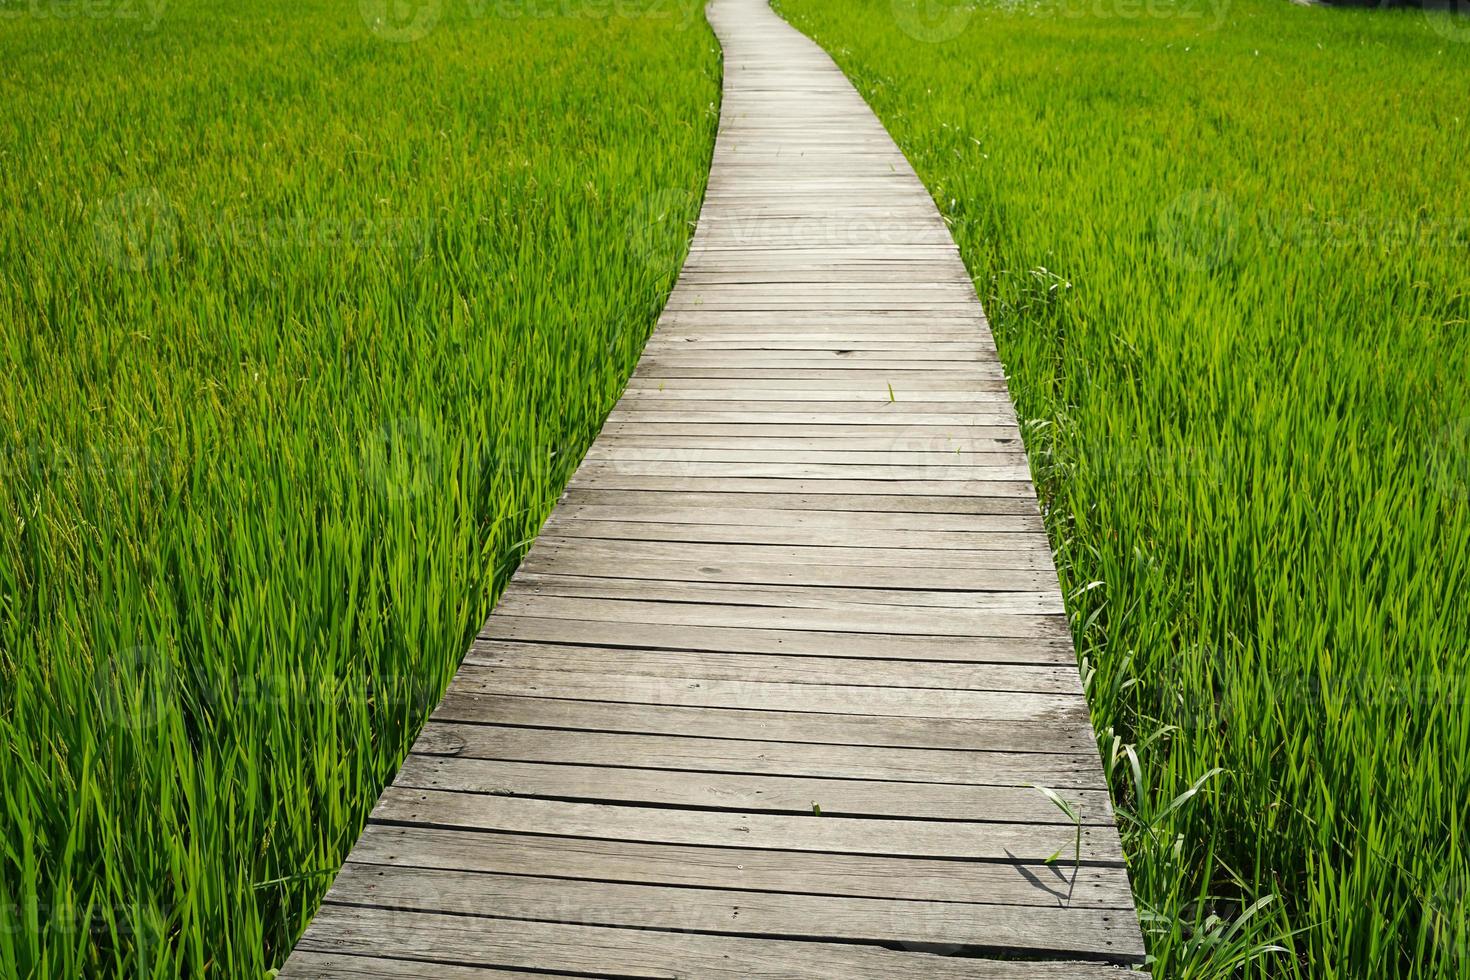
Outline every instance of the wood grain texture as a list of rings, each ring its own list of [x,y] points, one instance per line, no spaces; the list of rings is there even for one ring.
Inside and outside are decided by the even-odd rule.
[[[398,868],[350,863],[336,879],[337,898],[344,903],[470,916],[657,929],[680,933],[755,934],[786,938],[847,941],[972,946],[998,941],[1008,948],[1051,953],[1057,936],[1067,936],[1071,950],[1106,958],[1125,936],[1131,913],[1087,908],[1056,908],[841,897],[681,887],[427,869]]]
[[[495,980],[500,969],[542,969],[598,976],[669,978],[695,977],[722,980],[786,980],[842,977],[851,980],[1143,980],[1144,975],[1103,964],[1073,961],[1021,962],[950,957],[921,949],[895,950],[864,944],[757,938],[442,914],[328,903],[297,947],[303,956],[300,966],[290,962],[281,976],[304,978],[355,976],[341,973],[323,974],[313,954],[416,961],[421,971],[407,976],[464,978],[478,976],[463,969],[481,967],[483,980]]]
[[[371,824],[355,848],[352,860],[368,864],[548,876],[574,879],[712,887],[804,894],[903,899],[920,901],[1055,907],[1132,908],[1128,884],[1109,867],[1015,862],[962,862],[938,859],[687,846],[658,843],[563,838],[467,830]]]
[[[1034,784],[1099,790],[1103,788],[1093,760],[1084,752],[1010,752],[776,741],[604,732],[527,729],[500,726],[433,721],[423,730],[414,751],[425,755],[469,759],[502,759],[667,770],[802,776],[830,780],[848,779],[887,780],[907,783],[1015,787],[1032,803],[1044,803],[1044,796],[1029,788]],[[1026,808],[1032,822],[1057,822],[1060,812],[1049,806]],[[617,777],[636,782],[630,775],[609,773],[608,783]],[[1096,806],[1083,808],[1090,812],[1105,804],[1093,796]],[[924,817],[925,811],[905,811],[905,815]],[[1068,794],[1081,801],[1085,794]]]
[[[282,973],[286,978],[498,980],[526,976],[1099,980],[1142,976],[1143,944],[1058,582],[1003,367],[967,272],[931,198],[882,126],[826,55],[756,0],[711,0],[707,13],[724,49],[724,100],[706,197],[686,265],[629,384],[471,648]],[[1076,807],[1076,817],[1055,804],[1043,787]]]

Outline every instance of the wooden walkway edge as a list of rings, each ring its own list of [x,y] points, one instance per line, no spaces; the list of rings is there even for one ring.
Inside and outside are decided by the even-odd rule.
[[[777,978],[1127,978],[1144,956],[1139,926],[1017,422],[983,313],[948,230],[904,157],[830,58],[758,0],[712,0],[707,14],[725,50],[722,116],[708,190],[691,254],[637,371],[281,973],[284,977],[479,980],[526,976]],[[1077,825],[1036,787],[1045,786],[1082,808]]]

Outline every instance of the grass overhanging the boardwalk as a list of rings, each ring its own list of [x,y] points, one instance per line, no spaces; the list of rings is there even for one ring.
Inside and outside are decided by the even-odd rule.
[[[994,323],[1043,499],[1158,976],[1265,976],[1458,978],[1470,971],[1470,835],[1464,813],[1470,790],[1470,178],[1465,162],[1470,140],[1470,22],[1422,12],[1310,9],[1281,1],[947,3],[942,0],[780,0],[778,9],[832,52],[901,144],[948,219]]]
[[[528,538],[539,525],[622,385],[676,275],[699,206],[717,119],[720,53],[693,0],[557,8],[458,0],[405,6],[377,2],[169,0],[167,4],[0,3],[0,623],[0,976],[257,977],[283,959]]]

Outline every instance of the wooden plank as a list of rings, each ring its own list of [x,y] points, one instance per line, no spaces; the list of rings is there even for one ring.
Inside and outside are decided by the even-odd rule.
[[[653,421],[645,425],[634,425],[611,420],[602,431],[608,437],[667,438],[733,438],[829,441],[833,440],[858,441],[896,446],[902,441],[918,441],[926,445],[938,443],[943,446],[965,445],[963,438],[1020,441],[1015,429],[1012,425],[994,425],[959,427],[910,426],[905,420],[881,421],[850,425],[838,424],[789,425],[746,418],[732,422],[682,421]]]
[[[565,499],[552,515],[570,522],[630,521],[646,523],[663,523],[760,527],[800,527],[840,529],[942,531],[967,533],[1040,531],[1043,525],[1038,515],[1031,513],[1002,514],[892,513],[847,510],[791,509],[785,510],[761,507],[720,507],[718,499],[711,507],[675,501],[663,506],[627,502],[620,506],[575,503]]]
[[[933,820],[964,820],[979,817],[1017,823],[1074,823],[1035,788],[976,786],[700,772],[609,767],[606,762],[591,766],[409,755],[394,783],[402,787],[586,802],[800,814],[819,809],[829,816],[878,816]],[[1114,819],[1103,789],[1063,788],[1066,799],[1082,807],[1084,822],[1105,825]]]
[[[591,539],[615,541],[639,541],[820,547],[881,548],[956,551],[1048,553],[1046,537],[1035,533],[881,530],[869,528],[848,528],[766,525],[734,525],[651,522],[581,521],[554,518],[543,525],[542,535],[557,539]]]
[[[909,439],[903,446],[893,446],[892,441],[878,440],[866,446],[801,448],[745,446],[740,448],[725,448],[698,446],[676,447],[650,447],[630,445],[625,441],[610,439],[593,446],[585,458],[591,459],[696,462],[763,462],[852,463],[901,467],[905,473],[926,472],[928,466],[964,466],[1025,465],[1025,456],[1018,448],[998,445],[981,449],[967,449],[959,444],[949,448],[942,437],[927,443]]]
[[[543,574],[528,572],[517,576],[511,588],[536,594],[688,602],[717,602],[722,604],[831,609],[861,609],[879,606],[930,607],[1030,614],[1060,614],[1065,611],[1059,596],[1050,592],[1000,592],[893,590],[868,588],[778,587],[732,583],[717,583],[656,579],[622,579],[559,573]]]
[[[850,350],[876,349],[973,350],[973,355],[930,366],[940,372],[965,372],[985,376],[1004,369],[995,360],[996,349],[991,338],[971,324],[926,324],[922,331],[896,323],[838,327],[806,324],[800,325],[712,323],[703,327],[666,327],[651,335],[645,350],[654,354],[703,349],[703,345],[731,345],[731,349]],[[721,267],[739,267],[743,274],[768,275],[767,268],[792,268],[790,259],[780,262],[730,259]],[[796,263],[797,268],[849,268],[856,276],[891,267],[884,265],[852,263],[840,264]],[[853,370],[841,364],[824,370]],[[898,273],[906,264],[900,263],[892,267]]]
[[[712,432],[702,435],[673,431],[635,432],[625,428],[605,433],[596,445],[612,451],[631,448],[661,448],[712,453],[772,450],[792,452],[872,452],[891,453],[906,452],[955,454],[963,457],[973,453],[1012,453],[1020,450],[1019,441],[1013,437],[977,434],[925,429],[911,432],[868,429],[866,434],[825,434],[821,432],[756,435],[730,427],[736,431]]]
[[[791,656],[824,656],[869,657],[899,660],[939,660],[961,662],[1030,663],[1071,663],[1073,655],[1068,641],[1038,637],[987,638],[922,635],[909,636],[878,633],[726,627],[703,625],[671,625],[493,615],[479,635],[490,639],[621,647],[781,654]]]
[[[882,390],[886,398],[891,383],[896,400],[904,394],[943,394],[952,400],[1004,401],[1007,390],[1006,380],[997,368],[956,368],[956,362],[964,354],[951,346],[939,349],[891,344],[858,352],[873,358],[870,362],[850,363],[840,352],[810,347],[804,349],[770,348],[748,341],[745,346],[719,350],[686,340],[680,347],[654,351],[658,360],[630,377],[629,390],[676,388],[689,393],[702,390],[747,392],[751,400],[763,391],[785,394],[765,396],[777,400],[788,400],[804,392],[817,391],[831,397]],[[684,370],[689,368],[744,369],[738,383]],[[893,366],[893,362],[912,362],[934,353],[950,354],[948,361],[937,360],[925,368]],[[787,360],[826,357],[830,353],[839,358],[832,363],[811,369],[791,364]],[[811,371],[807,378],[773,376],[766,371]],[[689,380],[673,381],[682,376]]]
[[[772,478],[812,480],[825,479],[914,482],[919,481],[955,481],[968,484],[980,481],[1004,481],[1030,483],[1029,467],[1011,462],[994,463],[980,460],[956,460],[941,464],[907,461],[819,463],[803,461],[705,461],[676,459],[658,460],[595,458],[583,465],[591,477],[603,474],[639,476]]]
[[[863,633],[915,636],[950,636],[1023,639],[1031,637],[1064,640],[1070,635],[1065,617],[1055,614],[1036,615],[949,608],[902,609],[833,609],[772,606],[733,606],[724,604],[691,602],[652,602],[600,597],[566,597],[508,589],[497,609],[497,615],[627,623]]]
[[[900,326],[916,330],[927,327],[988,329],[986,317],[978,309],[933,311],[920,315],[912,311],[891,310],[839,311],[826,310],[755,311],[724,311],[718,310],[670,311],[660,319],[660,325],[682,329],[691,325],[729,325],[743,327],[760,324],[779,324],[783,326],[811,326],[835,333],[866,327],[877,327],[890,330]],[[763,245],[707,246],[694,245],[690,251],[690,261],[724,262],[727,258],[742,256],[764,257],[772,261],[810,260],[820,255],[845,259],[876,258],[886,259],[894,254],[895,249],[860,245],[812,247]],[[911,258],[953,256],[952,246],[910,246],[901,250]]]
[[[564,879],[517,875],[491,875],[440,869],[395,868],[349,863],[336,880],[334,902],[466,916],[628,927],[686,933],[776,936],[789,939],[947,945],[959,948],[1037,952],[1116,959],[1121,949],[1127,957],[1135,953],[1123,924],[1125,912],[1083,908],[1055,908],[799,895]]]
[[[555,646],[481,640],[472,646],[464,661],[486,667],[574,671],[644,676],[700,678],[714,680],[742,680],[752,676],[785,683],[844,684],[866,686],[1047,693],[1075,693],[1077,670],[1070,666],[1049,666],[939,663],[831,657],[771,656],[743,653],[633,650],[595,646]]]
[[[896,371],[835,366],[816,369],[813,376],[802,378],[781,378],[766,374],[761,365],[746,363],[747,356],[766,357],[774,353],[810,355],[811,351],[720,350],[724,362],[716,366],[720,368],[747,368],[747,377],[732,379],[657,374],[653,369],[630,376],[627,392],[650,394],[678,392],[680,397],[695,397],[694,392],[714,392],[716,397],[728,399],[731,392],[743,393],[748,400],[763,397],[787,401],[807,393],[818,393],[827,401],[855,394],[864,395],[877,391],[896,400],[923,395],[940,396],[953,400],[1007,401],[1007,379],[979,370],[957,371],[952,368],[955,352],[947,349],[952,361],[932,373],[909,368],[894,383]],[[916,349],[864,351],[900,359],[911,359]],[[685,345],[684,351],[706,353],[705,348]],[[671,354],[665,362],[679,360]],[[777,366],[769,370],[794,370]]]
[[[816,384],[781,388],[755,387],[743,381],[722,383],[719,387],[708,387],[708,382],[666,380],[652,383],[641,378],[627,387],[619,405],[630,410],[646,409],[699,410],[710,407],[725,411],[736,405],[755,411],[766,411],[765,402],[777,411],[805,411],[813,408],[855,411],[873,405],[886,414],[907,410],[927,412],[987,412],[994,406],[1009,405],[1009,395],[1003,390],[977,390],[973,388],[922,388],[875,373],[873,378],[863,385],[825,387]]]
[[[1088,753],[982,751],[974,749],[941,749],[722,738],[699,735],[659,735],[513,728],[500,725],[459,723],[435,720],[426,725],[412,751],[425,756],[666,770],[921,784],[1023,788],[1028,792],[1005,797],[1029,817],[1006,818],[1018,822],[1056,822],[1036,817],[1051,805],[1034,785],[1082,791],[1104,787],[1096,766]],[[1074,799],[1094,816],[1108,812],[1096,798],[1083,794]]]
[[[840,321],[832,321],[834,314],[803,310],[773,311],[749,311],[689,310],[666,312],[664,321],[680,332],[705,333],[718,330],[757,330],[788,335],[798,331],[823,338],[842,339],[853,336],[880,335],[913,330],[919,321],[948,332],[986,329],[984,318],[950,312],[928,311],[921,315],[911,312],[884,313],[848,311]],[[810,366],[814,368],[872,369],[848,360],[839,361],[829,358]],[[944,366],[938,358],[931,361],[907,365],[909,370],[922,370],[926,367]],[[772,253],[773,258],[781,258],[781,253]],[[889,365],[889,370],[905,365]],[[797,365],[770,364],[772,367]]]
[[[353,861],[370,864],[662,884],[937,902],[963,902],[1068,908],[1131,908],[1132,900],[1126,876],[1114,867],[1002,862],[965,862],[942,859],[882,857],[545,837],[540,836],[370,824],[353,853]]]
[[[885,400],[913,400],[922,396],[960,401],[970,400],[996,402],[1008,400],[1005,379],[951,372],[938,377],[921,377],[921,372],[910,370],[903,373],[883,371],[881,378],[873,372],[843,368],[821,368],[822,377],[792,378],[773,377],[757,366],[751,366],[742,377],[721,379],[682,373],[634,375],[630,380],[627,392],[651,397],[663,394],[686,398],[704,396],[727,400],[732,397],[767,398],[782,400],[800,399],[804,395],[819,396],[818,400],[837,400],[854,395],[881,394]],[[741,367],[739,358],[732,358],[731,367]]]
[[[750,348],[727,350],[705,350],[687,345],[682,351],[657,353],[649,359],[644,377],[706,376],[706,370],[739,368],[743,377],[772,377],[766,372],[789,371],[827,372],[843,371],[849,380],[861,382],[866,379],[870,387],[885,390],[889,379],[909,377],[911,384],[924,380],[916,376],[930,369],[952,370],[954,355],[948,351],[878,350],[855,350],[848,353],[827,350]],[[974,413],[1005,414],[1005,424],[1014,423],[1014,416],[1001,405],[992,407],[964,409]],[[998,368],[975,372],[977,381],[1005,381]],[[771,406],[747,405],[749,411],[770,411]],[[893,412],[903,401],[895,399],[894,408],[882,407],[880,411]],[[986,394],[1004,394],[998,390]],[[804,410],[798,406],[791,411]]]
[[[660,399],[626,395],[616,405],[610,418],[629,419],[658,415],[685,418],[738,416],[747,420],[802,424],[857,423],[957,425],[975,424],[1002,424],[1014,421],[1007,400],[979,403],[902,401],[842,399],[837,401],[795,401]]]
[[[703,811],[576,803],[390,787],[384,792],[371,816],[381,822],[542,834],[555,836],[800,851],[1002,861],[1039,862],[1063,853],[1068,867],[1077,853],[1084,864],[1122,864],[1116,833],[1110,828],[979,822],[905,820]]]
[[[902,303],[910,301],[917,292],[931,302],[943,300],[967,305],[973,298],[973,287],[967,280],[909,281],[898,283],[863,282],[859,283],[808,282],[794,283],[771,282],[763,283],[691,283],[689,288],[679,292],[682,301],[698,305],[715,298],[793,296],[806,298],[857,297]],[[754,213],[751,218],[762,223],[773,220],[768,214]],[[803,221],[812,216],[804,216],[794,220]]]
[[[278,976],[311,980],[420,980],[428,975],[438,980],[542,980],[574,977],[578,975],[538,971],[534,972],[469,966],[433,961],[393,959],[299,949],[290,958],[289,967]]]
[[[730,709],[484,694],[451,686],[432,716],[435,721],[521,726],[546,731],[569,730],[590,734],[617,733],[680,735],[761,742],[782,741],[816,744],[968,749],[984,746],[990,752],[1041,754],[1087,753],[1096,751],[1095,736],[1085,718],[1066,722],[1051,720],[995,721],[812,713],[754,709]]]
[[[927,590],[956,590],[1029,592],[1053,587],[1054,574],[1050,571],[1015,569],[905,567],[901,566],[869,567],[858,565],[826,565],[814,563],[748,562],[712,561],[708,558],[684,560],[649,557],[635,559],[582,553],[576,555],[574,567],[590,575],[642,579],[653,578],[774,585],[896,588],[910,587]],[[552,572],[566,566],[567,549],[534,551],[520,566],[530,572]]]
[[[1030,483],[1023,481],[939,481],[917,480],[908,481],[725,477],[633,475],[610,472],[594,463],[578,469],[569,488],[576,489],[594,487],[598,489],[655,490],[702,493],[709,492],[810,495],[853,495],[871,498],[880,496],[929,497],[951,496],[963,498],[1011,496],[1034,506],[1034,499],[1029,494]],[[954,506],[968,506],[963,500]],[[855,509],[862,509],[859,501]]]
[[[673,978],[693,976],[723,980],[827,980],[835,976],[859,980],[1133,980],[1148,978],[1101,964],[1074,962],[1042,963],[950,958],[914,951],[894,951],[860,944],[788,941],[456,916],[327,904],[297,948],[308,953],[356,954],[421,962],[423,976],[440,976],[441,965],[558,970],[604,976]],[[289,980],[311,976],[289,962],[280,975]]]
[[[664,560],[743,564],[816,565],[828,568],[841,566],[903,570],[910,568],[1052,572],[1050,554],[1041,538],[1035,538],[1033,547],[1010,551],[846,546],[751,544],[714,542],[620,540],[613,542],[595,538],[559,537],[553,533],[542,533],[531,550],[542,561],[612,558],[631,562]]]
[[[843,713],[984,720],[1077,719],[1086,718],[1086,704],[1079,693],[1068,695],[936,690],[921,688],[893,688],[781,683],[756,680],[713,680],[695,677],[648,677],[481,667],[466,663],[455,678],[463,690],[530,697],[559,697],[576,700],[624,701],[632,703],[781,710],[820,713]]]
[[[768,349],[749,349],[737,351],[705,351],[693,349],[657,353],[649,358],[647,370],[653,372],[670,368],[706,367],[781,368],[823,370],[840,369],[853,372],[865,372],[876,377],[895,371],[919,372],[931,367],[948,368],[954,364],[953,355],[943,350],[913,350],[899,351],[848,349],[839,344],[836,349],[802,350]],[[981,373],[997,379],[1001,377],[998,367]]]
[[[791,510],[900,515],[1022,515],[1035,518],[1038,514],[1035,498],[1000,496],[936,496],[881,494],[856,495],[820,493],[756,493],[726,489],[714,489],[705,491],[616,489],[603,487],[569,487],[562,497],[563,504],[578,505],[688,507]]]
[[[653,382],[685,379],[721,382],[753,380],[790,384],[807,380],[851,385],[860,389],[889,383],[919,386],[931,384],[937,387],[967,382],[994,393],[1010,381],[998,366],[980,366],[973,358],[991,353],[968,354],[963,345],[944,342],[923,349],[951,354],[951,360],[915,365],[911,356],[918,341],[881,340],[877,337],[862,343],[851,337],[833,337],[824,343],[798,332],[774,330],[745,339],[732,335],[713,335],[686,338],[677,348],[657,346],[648,351],[655,360],[630,377],[630,382]],[[771,356],[820,356],[834,344],[852,344],[870,354],[881,355],[906,363],[891,365],[837,362],[818,367],[772,361]],[[719,355],[707,357],[708,363],[689,363],[675,354]]]
[[[731,363],[724,365],[665,365],[652,368],[636,376],[640,381],[657,382],[681,379],[734,382],[753,380],[799,382],[808,378],[815,382],[830,381],[849,382],[871,386],[875,383],[886,384],[961,382],[970,381],[976,384],[999,385],[1006,381],[993,372],[942,370],[929,371],[906,368],[872,370],[864,368],[834,367],[818,369],[762,365],[745,365],[737,358],[732,358]],[[693,349],[730,352],[735,355],[746,349],[754,349],[748,341],[744,347],[712,342],[693,344]]]

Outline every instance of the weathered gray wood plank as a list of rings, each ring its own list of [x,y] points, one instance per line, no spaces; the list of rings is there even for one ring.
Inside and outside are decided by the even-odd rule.
[[[383,958],[348,954],[316,952],[302,948],[296,951],[291,958],[291,970],[285,975],[303,980],[410,980],[432,976],[435,980],[542,980],[574,977],[578,975],[537,971],[533,973],[517,970],[493,969],[434,961]]]
[[[700,601],[736,605],[838,609],[863,609],[875,606],[932,607],[1030,614],[1063,613],[1060,597],[1047,592],[1005,592],[894,590],[869,588],[777,587],[736,583],[716,583],[653,579],[624,579],[556,573],[550,574],[526,573],[517,577],[515,584],[520,589],[539,594],[567,596],[587,596],[681,602]],[[1061,646],[1058,661],[1071,665],[1070,652]]]
[[[1094,736],[1086,719],[1002,721],[795,712],[760,709],[739,709],[633,704],[604,701],[483,694],[451,687],[433,715],[433,720],[519,726],[537,729],[580,731],[590,736],[608,733],[686,735],[709,739],[803,742],[815,744],[983,750],[1041,755],[1095,752]],[[758,761],[764,753],[757,747],[747,753]],[[591,738],[585,752],[596,748]]]
[[[710,505],[700,508],[626,502],[619,506],[580,503],[564,500],[554,513],[555,518],[571,523],[593,523],[602,521],[788,528],[819,528],[835,530],[884,530],[945,531],[980,535],[993,532],[1039,531],[1042,525],[1036,513],[952,514],[911,512],[899,514],[857,510],[789,509],[755,506],[719,506],[719,501],[705,501]]]
[[[607,767],[621,761],[604,757],[595,765],[549,764],[496,759],[475,759],[412,754],[407,758],[395,782],[403,787],[575,801],[801,814],[819,808],[824,815],[900,817],[931,820],[970,820],[978,817],[1016,823],[1072,823],[1058,808],[1034,788],[980,786],[818,778],[627,768],[610,778]],[[1084,823],[1108,824],[1114,819],[1104,790],[1065,788],[1064,798],[1082,808]],[[1052,779],[1049,786],[1061,786],[1061,781]]]
[[[1068,951],[1107,958],[1128,947],[1131,912],[1083,908],[1049,908],[804,895],[648,885],[413,868],[393,868],[353,863],[344,868],[336,880],[334,900],[348,904],[472,916],[665,930],[675,933],[758,934],[791,939],[980,946],[990,944],[1034,952],[1054,952],[1057,936],[1066,936]]]
[[[854,943],[810,942],[452,916],[327,903],[297,948],[307,953],[348,954],[419,961],[422,977],[445,977],[444,966],[563,970],[603,976],[668,978],[695,977],[728,980],[827,980],[838,976],[855,980],[1146,980],[1144,975],[1099,964],[1073,961],[1042,963],[950,958],[919,951],[896,951]],[[283,976],[309,978],[317,975],[289,964]],[[485,973],[485,980],[494,980],[497,974]]]
[[[1068,628],[1064,617],[1054,614],[1022,614],[965,609],[843,609],[749,606],[693,602],[654,602],[594,597],[566,597],[532,593],[517,589],[502,597],[503,615],[658,625],[706,626],[776,630],[849,632],[912,636],[950,636],[1023,639],[1031,637],[1067,639]],[[586,553],[569,549],[574,556]]]
[[[1053,568],[1045,539],[1035,540],[1024,550],[1009,551],[907,548],[770,545],[712,542],[671,542],[624,540],[615,542],[586,538],[560,538],[553,534],[543,534],[534,549],[542,560],[551,561],[560,558],[573,562],[585,558],[623,558],[629,561],[658,560],[795,565],[843,566],[898,569],[917,567],[938,569],[1049,571]]]
[[[353,854],[353,860],[373,864],[603,880],[922,901],[1056,907],[1131,908],[1132,898],[1126,880],[1109,867],[987,862],[693,846],[640,842],[564,838],[370,823]]]
[[[471,649],[464,662],[486,667],[576,671],[661,677],[690,677],[714,680],[741,680],[754,676],[785,683],[800,683],[1040,693],[1075,693],[1075,669],[1068,665],[1055,666],[963,664],[832,657],[769,656],[745,653],[636,650],[590,646],[553,647],[533,644],[478,641]]]
[[[1032,719],[1068,720],[1087,717],[1086,705],[1080,694],[1047,694],[781,683],[758,680],[714,680],[696,677],[663,677],[481,667],[473,663],[462,666],[456,681],[467,691],[532,697],[559,697],[577,700],[606,700],[632,703],[779,710],[818,713],[849,713],[893,716],[1002,721]]]
[[[546,523],[542,535],[564,538],[590,538],[617,541],[646,541],[820,547],[923,549],[990,552],[1013,549],[1034,550],[1038,545],[1034,535],[1024,533],[935,531],[919,530],[785,526],[778,524],[757,525],[687,524],[660,522],[569,521],[564,519]]]
[[[970,786],[996,786],[1028,789],[1012,798],[1041,804],[1046,798],[1032,786],[1103,789],[1100,773],[1085,753],[1014,752],[840,744],[724,738],[511,728],[492,725],[434,721],[425,727],[413,749],[417,754],[462,759],[488,759],[711,772]],[[1090,813],[1102,812],[1096,799],[1082,795],[1076,799]],[[1038,809],[1026,805],[1024,812],[1035,818]],[[1053,822],[1040,818],[1016,822]],[[1060,810],[1046,815],[1055,818]]]
[[[732,490],[715,490],[698,493],[674,490],[627,490],[595,488],[570,488],[563,494],[562,502],[567,505],[590,505],[679,507],[696,516],[708,509],[760,509],[790,511],[821,511],[833,513],[893,515],[889,519],[927,519],[929,515],[991,516],[998,515],[1020,515],[1033,520],[1040,519],[1034,498],[978,495],[967,497],[876,494],[859,496],[822,493],[755,493]]]
[[[789,630],[695,625],[673,625],[515,616],[493,616],[480,635],[485,638],[553,643],[780,654],[792,656],[841,656],[904,660],[940,660],[966,662],[1058,663],[1058,653],[1066,651],[1066,640],[1037,636],[1002,638],[931,635],[906,635],[806,629]]]
[[[619,557],[580,552],[571,563],[567,552],[547,550],[530,554],[521,567],[534,572],[553,572],[570,566],[591,575],[640,579],[657,578],[696,581],[778,585],[892,588],[910,587],[927,590],[1019,591],[1028,592],[1054,587],[1054,572],[1041,570],[981,568],[935,568],[903,565],[875,566],[805,563],[711,561],[707,558],[681,560],[667,557]]]
[[[1122,857],[1113,828],[980,822],[873,819],[852,817],[798,816],[745,812],[718,812],[584,803],[435,791],[389,786],[372,813],[378,821],[574,837],[781,850],[1002,861],[1041,862],[1065,852],[1070,859],[1079,843],[1082,864],[1121,864]]]

